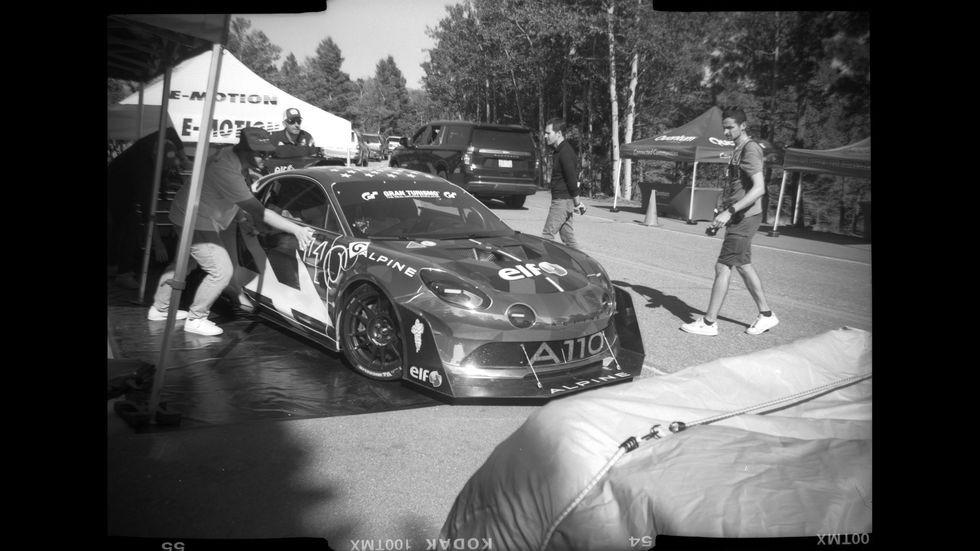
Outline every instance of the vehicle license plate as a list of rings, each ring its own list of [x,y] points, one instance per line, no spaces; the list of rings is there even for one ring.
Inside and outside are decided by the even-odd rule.
[[[499,159],[498,162],[498,167],[503,168],[512,168],[513,164],[512,160],[508,159]]]

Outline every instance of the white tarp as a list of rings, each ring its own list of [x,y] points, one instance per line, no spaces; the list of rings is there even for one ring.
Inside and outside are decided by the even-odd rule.
[[[221,75],[216,96],[210,142],[222,144],[237,143],[240,129],[251,126],[260,126],[271,132],[282,129],[282,115],[286,108],[294,107],[300,110],[303,118],[302,128],[312,135],[317,146],[323,148],[325,155],[346,158],[350,140],[351,122],[318,108],[283,91],[257,75],[226,50],[222,49]],[[181,63],[173,69],[168,109],[168,113],[181,139],[187,144],[196,142],[200,131],[202,106],[212,55],[210,51]],[[147,105],[160,105],[163,85],[161,80],[145,86],[143,102]],[[139,94],[135,93],[119,102],[123,104],[139,104]]]
[[[640,443],[638,448],[625,455],[602,476],[596,477],[628,436],[643,437],[656,424],[665,428],[675,421],[693,423],[825,386],[836,381],[871,374],[871,332],[844,328],[774,348],[717,360],[668,375],[649,377],[556,400],[535,411],[510,437],[500,443],[459,493],[439,537],[450,542],[492,540],[494,549],[627,550],[651,548],[658,535],[694,538],[791,538],[872,533],[872,384],[870,378],[783,409],[737,416]]]

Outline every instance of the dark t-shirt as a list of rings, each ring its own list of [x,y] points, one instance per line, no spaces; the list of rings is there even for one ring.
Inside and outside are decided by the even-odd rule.
[[[563,140],[556,149],[553,155],[553,163],[550,187],[551,186],[552,199],[560,199],[575,198],[578,193],[578,188],[576,164],[576,154],[573,148],[567,140]]]
[[[752,176],[763,171],[763,149],[755,140],[750,140],[740,148],[736,148],[728,166],[728,175],[720,199],[720,205],[732,205],[746,195],[753,185]],[[760,197],[749,207],[741,212],[747,217],[760,214],[762,210]]]
[[[274,145],[289,145],[314,146],[314,140],[311,134],[304,130],[301,129],[294,142],[288,134],[287,130],[283,129],[271,133],[271,140]]]

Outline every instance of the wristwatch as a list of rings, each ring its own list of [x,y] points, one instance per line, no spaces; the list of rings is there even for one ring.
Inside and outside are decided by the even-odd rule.
[[[729,206],[727,209],[728,212],[732,215],[734,215],[736,212],[734,206]]]

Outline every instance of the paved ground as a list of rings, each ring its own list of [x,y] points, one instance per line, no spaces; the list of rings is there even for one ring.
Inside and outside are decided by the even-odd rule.
[[[426,549],[427,539],[436,537],[458,491],[498,443],[518,427],[535,408],[504,406],[440,406],[401,411],[303,420],[268,421],[181,431],[135,434],[109,410],[107,441],[107,535],[180,538],[251,538],[324,537],[334,549],[363,549],[369,541],[395,548]],[[784,229],[778,238],[760,233],[755,242],[754,260],[773,308],[783,322],[771,332],[754,338],[743,333],[755,316],[753,302],[737,277],[722,312],[719,337],[701,337],[679,332],[678,326],[704,311],[720,239],[704,236],[705,222],[695,226],[676,219],[660,217],[660,226],[644,225],[645,213],[635,204],[618,202],[618,212],[611,212],[611,201],[587,201],[589,212],[575,221],[582,248],[602,262],[611,278],[633,295],[647,356],[644,378],[716,359],[764,349],[847,325],[871,331],[871,244],[819,234],[796,236]],[[494,204],[495,212],[517,230],[538,234],[545,217],[549,196],[539,192],[519,211]]]

